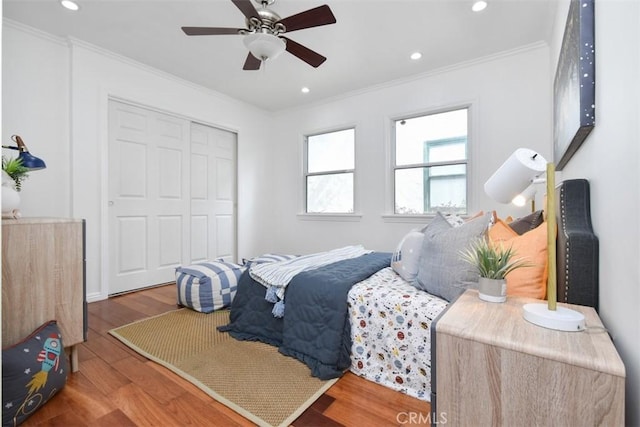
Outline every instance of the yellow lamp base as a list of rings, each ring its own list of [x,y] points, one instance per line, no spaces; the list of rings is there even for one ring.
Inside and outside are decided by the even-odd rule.
[[[524,319],[536,325],[550,329],[571,332],[577,332],[585,330],[585,318],[583,314],[573,310],[562,307],[557,307],[556,310],[549,310],[547,304],[543,303],[531,303],[523,305],[523,315]]]

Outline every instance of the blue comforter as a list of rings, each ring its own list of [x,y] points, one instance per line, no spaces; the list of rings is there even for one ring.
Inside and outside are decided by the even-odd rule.
[[[221,331],[228,331],[235,339],[261,341],[278,347],[282,354],[295,357],[309,366],[313,375],[322,379],[338,378],[350,365],[351,340],[347,301],[347,294],[353,285],[369,277],[378,271],[390,265],[391,254],[374,252],[357,258],[340,261],[317,269],[300,273],[294,277],[287,287],[285,297],[286,305],[284,318],[275,318],[272,313],[273,305],[265,300],[265,287],[253,280],[247,270],[240,279],[236,295],[231,306],[230,323],[220,328]]]

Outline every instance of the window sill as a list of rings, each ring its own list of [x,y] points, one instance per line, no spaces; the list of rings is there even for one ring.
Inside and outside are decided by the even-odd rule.
[[[432,221],[435,215],[432,214],[428,215],[409,215],[391,214],[382,215],[382,218],[385,223],[413,223],[426,224]]]
[[[308,221],[325,221],[348,222],[359,222],[362,218],[362,214],[349,214],[329,213],[325,214],[319,213],[302,213],[297,215],[297,219]]]

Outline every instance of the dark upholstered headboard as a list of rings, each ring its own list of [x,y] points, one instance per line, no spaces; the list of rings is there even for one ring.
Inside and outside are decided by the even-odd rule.
[[[599,292],[599,250],[598,237],[593,233],[590,211],[590,199],[589,182],[584,179],[565,180],[556,188],[557,209],[556,213],[558,230],[557,241],[557,298],[559,302],[590,306],[598,310]]]

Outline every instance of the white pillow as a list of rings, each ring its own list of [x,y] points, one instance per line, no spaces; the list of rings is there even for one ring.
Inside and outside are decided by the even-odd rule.
[[[411,283],[415,282],[417,277],[424,235],[421,231],[416,230],[412,230],[402,239],[393,255],[391,265],[394,270],[404,279],[408,282]]]
[[[465,224],[465,220],[461,217],[458,215],[454,213],[449,213],[447,214],[443,214],[444,218],[446,219],[448,223],[454,227],[458,227],[463,225]]]

